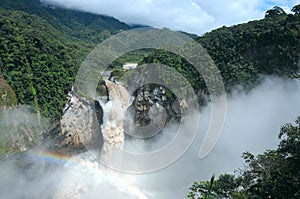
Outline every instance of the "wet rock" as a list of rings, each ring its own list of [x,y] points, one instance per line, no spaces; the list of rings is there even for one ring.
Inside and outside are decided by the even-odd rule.
[[[102,123],[103,111],[99,103],[91,99],[88,99],[84,97],[80,96],[73,91],[69,95],[68,102],[64,110],[65,111],[60,122],[58,137],[60,137],[60,144],[59,142],[60,147],[77,148],[84,148],[89,145],[92,145],[95,140],[100,141],[101,134],[100,129],[100,124]]]

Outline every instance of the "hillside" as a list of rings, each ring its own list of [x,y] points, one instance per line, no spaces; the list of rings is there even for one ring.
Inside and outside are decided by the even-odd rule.
[[[207,50],[218,66],[228,87],[238,84],[250,85],[256,82],[259,75],[275,75],[293,77],[297,77],[300,65],[300,13],[287,14],[278,7],[276,7],[266,12],[266,17],[263,19],[229,27],[223,27],[215,30],[197,39]],[[273,15],[268,15],[269,12],[276,11],[279,10],[277,14]]]
[[[4,78],[16,93],[19,103],[32,105],[45,116],[54,119],[60,118],[64,106],[66,102],[66,96],[71,87],[80,64],[91,49],[104,39],[117,32],[130,28],[127,25],[113,18],[109,17],[61,9],[54,9],[49,6],[42,6],[38,0],[0,0],[0,70],[3,74]]]
[[[60,118],[66,101],[66,96],[71,87],[80,64],[91,49],[104,39],[123,30],[129,29],[131,27],[114,18],[58,8],[47,5],[43,5],[37,0],[0,0],[0,69],[5,79],[15,92],[19,103],[32,105],[45,116],[54,119]],[[238,85],[242,85],[245,89],[250,89],[258,84],[260,75],[276,75],[288,77],[298,77],[298,72],[300,56],[300,18],[299,11],[295,10],[293,14],[287,14],[277,8],[268,11],[264,19],[229,27],[223,27],[199,37],[193,36],[208,52],[220,69],[227,91]],[[196,91],[207,93],[205,83],[197,71],[184,60],[161,50],[156,50],[146,57],[144,51],[136,51],[120,58],[113,63],[112,67],[120,68],[124,62],[132,60],[144,63],[162,63],[173,67],[183,74],[190,82]]]
[[[258,84],[260,75],[273,75],[289,77],[299,77],[300,57],[300,15],[298,10],[294,9],[294,14],[288,14],[281,12],[270,15],[266,14],[264,19],[250,22],[230,27],[222,27],[196,38],[196,39],[207,51],[218,67],[222,75],[227,91],[229,91],[235,86],[240,85],[247,89],[251,88]],[[180,72],[191,82],[195,90],[206,90],[204,80],[199,77],[199,73],[191,68],[193,67],[185,61],[167,52],[157,50],[144,59],[143,63],[162,63],[173,67]],[[274,11],[280,8],[273,8],[266,13]]]
[[[81,12],[59,8],[49,5],[43,4],[38,0],[0,0],[0,9],[7,10],[23,11],[29,14],[33,14],[41,18],[46,21],[56,29],[62,33],[69,38],[83,40],[90,43],[99,42],[111,35],[117,33],[121,30],[126,30],[130,28],[128,25],[114,18],[105,16]]]

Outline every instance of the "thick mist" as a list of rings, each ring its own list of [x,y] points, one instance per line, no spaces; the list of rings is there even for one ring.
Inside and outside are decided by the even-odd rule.
[[[288,122],[292,122],[300,113],[300,81],[268,77],[263,80],[261,84],[248,93],[237,90],[227,97],[227,110],[224,128],[216,145],[209,155],[202,159],[198,159],[198,153],[208,126],[211,114],[211,106],[209,105],[200,112],[200,121],[198,134],[192,145],[179,160],[167,167],[158,171],[146,174],[130,174],[120,173],[105,168],[90,158],[88,152],[75,157],[70,157],[52,154],[46,154],[38,148],[30,151],[25,155],[19,155],[9,160],[0,162],[0,198],[85,198],[118,199],[126,198],[173,199],[185,199],[189,188],[194,181],[207,180],[214,174],[218,174],[226,172],[233,173],[235,169],[243,167],[241,155],[243,151],[250,151],[256,154],[262,153],[267,149],[276,148],[278,141],[277,136],[282,125]],[[152,150],[161,148],[175,136],[177,125],[169,125],[155,140],[125,141],[125,146],[131,151]]]
[[[151,198],[157,198],[161,199],[168,198],[186,198],[188,191],[188,187],[192,185],[194,181],[207,180],[214,174],[218,175],[225,172],[229,173],[233,173],[235,169],[243,168],[243,160],[241,156],[244,151],[250,151],[255,154],[262,153],[267,149],[272,149],[276,148],[279,142],[277,138],[281,126],[288,122],[293,122],[296,117],[300,115],[300,84],[299,80],[289,80],[269,77],[264,79],[261,84],[248,93],[241,92],[239,88],[231,95],[227,97],[227,110],[224,128],[220,137],[214,148],[208,156],[203,159],[198,158],[199,149],[202,143],[205,132],[208,126],[211,110],[209,105],[200,113],[201,120],[198,135],[193,144],[185,154],[175,163],[169,167],[157,172],[137,177],[137,181],[146,191],[150,190]]]

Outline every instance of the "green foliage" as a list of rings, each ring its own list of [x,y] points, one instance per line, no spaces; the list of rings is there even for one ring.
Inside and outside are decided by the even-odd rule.
[[[188,198],[195,199],[206,199],[217,198],[218,196],[216,192],[215,191],[214,184],[215,186],[215,176],[213,175],[210,180],[211,181],[206,181],[194,182],[194,183],[190,189],[190,191],[188,195]]]
[[[268,18],[272,18],[277,17],[281,15],[286,15],[285,11],[281,8],[277,6],[276,6],[271,9],[267,11],[266,12],[265,17]]]
[[[242,86],[245,90],[249,90],[258,84],[260,75],[274,75],[294,77],[298,77],[300,54],[300,40],[299,36],[300,24],[300,19],[298,14],[288,15],[279,7],[275,8],[267,12],[269,17],[264,19],[230,27],[223,27],[208,33],[196,39],[207,51],[219,69],[222,76],[227,91],[231,91],[237,85]],[[180,57],[161,50],[156,50],[147,57],[143,59],[143,63],[160,63],[172,67],[182,74],[187,78],[197,93],[200,91],[208,93],[205,83],[198,72],[188,63]],[[271,17],[273,10],[276,14],[276,17]],[[297,11],[297,7],[293,10]]]
[[[271,150],[267,151],[263,154],[255,156],[248,153],[243,156],[247,163],[247,167],[242,172],[243,181],[245,189],[250,198],[299,198],[300,194],[299,188],[300,186],[300,175],[299,171],[300,157],[300,116],[296,121],[296,125],[288,124],[284,125],[281,129],[279,136],[281,140],[276,150]]]
[[[197,39],[208,52],[220,70],[227,89],[230,90],[235,85],[243,85],[246,89],[255,86],[258,82],[258,78],[260,74],[268,74],[284,76],[298,77],[300,53],[300,40],[298,36],[300,28],[300,20],[299,15],[284,14],[278,6],[273,11],[277,13],[276,17],[268,17],[262,20],[251,22],[230,27],[223,27],[206,34],[203,36]]]
[[[45,116],[54,120],[60,118],[64,106],[65,106],[67,94],[73,83],[78,69],[81,63],[91,49],[99,42],[113,34],[130,27],[125,24],[120,22],[114,18],[57,8],[46,5],[42,6],[38,0],[0,0],[0,71],[2,71],[4,78],[15,92],[19,103],[34,106],[37,112]]]
[[[0,0],[0,9],[8,10],[12,10],[23,11],[29,14],[33,14],[41,18],[46,21],[52,26],[59,31],[65,35],[79,41],[83,40],[91,44],[100,42],[112,35],[117,33],[121,30],[126,30],[130,28],[127,24],[121,22],[111,17],[104,16],[87,13],[65,9],[60,8],[45,4],[42,5],[39,0]]]
[[[299,4],[295,6],[294,6],[291,11],[295,13],[296,14],[300,14],[300,4]]]
[[[230,198],[241,199],[246,198],[244,193],[238,190],[241,185],[241,178],[238,178],[231,174],[223,174],[218,177],[218,179],[215,179],[214,174],[211,178],[210,181],[206,181],[194,182],[194,183],[191,188],[190,186],[190,191],[188,195],[188,198],[195,199],[207,199],[226,198]]]
[[[298,117],[294,125],[289,123],[283,126],[279,134],[280,142],[276,150],[269,150],[262,154],[256,156],[249,152],[245,152],[242,157],[244,158],[246,164],[244,168],[239,170],[239,177],[229,174],[224,174],[219,176],[218,180],[211,181],[196,183],[190,188],[189,198],[197,199],[200,198],[207,198],[203,193],[207,193],[208,187],[212,187],[210,193],[215,193],[219,196],[215,197],[210,196],[210,198],[271,198],[284,198],[295,199],[300,197],[300,174],[299,170],[300,160],[300,117]]]
[[[184,59],[172,53],[168,52],[164,50],[154,50],[149,56],[145,57],[142,63],[147,63],[162,64],[171,67],[181,74],[184,79],[190,84],[196,93],[203,93],[208,94],[208,90],[204,81],[204,80],[196,69],[188,62]],[[178,76],[174,77],[175,73],[164,70],[164,68],[157,65],[157,71],[155,71],[159,79],[163,80],[165,83],[165,85],[174,85],[174,79],[175,81],[176,92],[178,98],[183,98],[189,95],[193,91],[190,91],[184,81],[176,81],[181,79]],[[198,103],[201,103],[200,99]],[[170,99],[173,100],[175,99]]]
[[[141,50],[132,51],[121,56],[116,59],[110,66],[110,68],[119,69],[117,68],[122,68],[122,66],[126,63],[141,63],[143,61],[144,57],[146,57],[154,50],[150,49],[139,49]]]
[[[10,84],[17,95],[18,101],[22,104],[28,104],[34,106],[37,110],[41,109],[44,115],[51,118],[57,118],[61,115],[61,110],[64,105],[66,95],[74,79],[78,65],[78,57],[76,61],[76,50],[71,54],[70,49],[62,43],[57,38],[65,38],[46,22],[35,16],[16,11],[0,11],[0,62],[0,69],[3,73],[5,79]]]
[[[117,81],[118,80],[127,72],[127,71],[123,69],[117,69],[111,72],[111,77],[115,77]]]

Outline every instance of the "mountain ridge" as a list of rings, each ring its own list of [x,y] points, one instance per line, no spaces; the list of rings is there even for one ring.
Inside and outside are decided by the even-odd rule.
[[[125,30],[130,29],[129,25],[114,18],[102,15],[98,15],[85,12],[76,11],[62,8],[57,8],[53,9],[51,6],[43,4],[38,0],[18,0],[14,1],[10,0],[0,0],[0,9],[7,10],[16,10],[25,12],[29,14],[33,14],[38,16],[45,20],[54,27],[59,30],[66,35],[71,36],[78,39],[82,39],[88,41],[99,42],[106,38],[110,35],[104,32],[102,37],[98,34],[104,31],[107,31],[111,34],[115,34],[119,32],[119,30]]]

